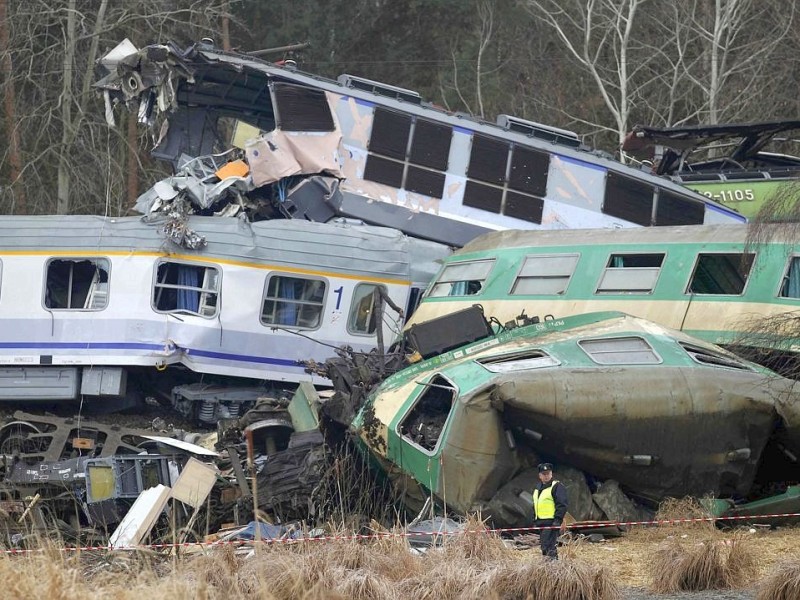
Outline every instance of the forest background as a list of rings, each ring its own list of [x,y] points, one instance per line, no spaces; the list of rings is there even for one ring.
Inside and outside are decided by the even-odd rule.
[[[674,3],[651,0],[0,0],[0,214],[126,214],[138,195],[162,175],[164,167],[149,160],[150,134],[137,126],[135,114],[122,113],[114,129],[105,124],[103,99],[91,86],[98,77],[96,61],[127,36],[137,47],[172,40],[183,47],[209,36],[218,46],[245,52],[309,42],[307,49],[265,55],[268,60],[293,59],[303,71],[332,78],[347,73],[418,91],[426,99],[449,110],[493,121],[498,114],[509,114],[578,132],[587,144],[617,154],[622,136],[635,124],[666,126],[800,119],[800,15],[795,0],[683,0]]]

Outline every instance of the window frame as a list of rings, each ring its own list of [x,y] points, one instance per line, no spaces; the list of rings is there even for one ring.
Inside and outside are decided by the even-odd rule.
[[[605,296],[614,295],[653,295],[659,282],[661,273],[667,258],[667,252],[648,252],[627,251],[623,252],[610,252],[605,266],[597,282],[593,295]],[[642,288],[634,289],[600,289],[604,281],[609,272],[616,273],[622,273],[626,271],[630,274],[647,271],[651,272],[655,269],[655,275],[651,287],[646,290]],[[610,266],[613,258],[618,257],[631,256],[661,256],[661,264],[657,267],[614,267]]]
[[[469,298],[482,295],[486,288],[485,283],[493,272],[497,261],[496,257],[489,258],[469,259],[446,263],[441,271],[435,279],[431,282],[429,290],[424,297],[439,298]],[[490,266],[483,279],[471,279],[467,280],[463,279],[447,281],[442,282],[442,276],[446,273],[448,269],[463,265],[489,262]],[[451,284],[462,282],[470,282],[473,281],[479,281],[482,287],[474,294],[457,294],[433,295],[438,286],[444,284]]]
[[[548,150],[514,142],[508,142],[496,137],[473,131],[470,140],[469,155],[464,173],[466,183],[461,202],[463,206],[503,215],[507,217],[541,225],[544,215],[544,206],[550,179],[550,169],[554,153]],[[505,156],[502,162],[500,154],[504,150]],[[543,172],[533,167],[544,167]],[[529,202],[527,207],[522,207],[523,202]]]
[[[679,345],[689,356],[693,362],[706,367],[727,369],[739,371],[754,371],[754,369],[749,365],[737,358],[732,358],[699,345],[682,341],[678,341]],[[696,355],[704,355],[709,357],[713,360],[700,360]],[[717,363],[712,359],[716,359]]]
[[[688,279],[685,284],[683,295],[688,296],[715,297],[723,296],[736,297],[743,297],[747,293],[751,278],[750,276],[756,263],[758,252],[714,251],[699,251],[696,255]],[[706,256],[712,256],[714,255],[727,255],[752,256],[752,260],[748,270],[745,276],[745,280],[740,293],[706,293],[690,291],[701,257]]]
[[[347,316],[346,329],[349,335],[368,337],[375,337],[377,334],[377,328],[382,325],[376,321],[375,325],[375,329],[371,332],[360,331],[353,328],[353,322],[359,308],[356,302],[356,298],[359,288],[368,286],[373,290],[370,295],[374,295],[374,290],[380,288],[384,289],[384,293],[388,294],[388,291],[384,285],[368,282],[359,282],[353,289],[350,305]],[[359,306],[368,296],[363,296],[358,302]],[[373,302],[370,312],[374,312],[375,308],[375,304]]]
[[[664,363],[663,359],[647,339],[639,335],[623,335],[621,336],[600,337],[586,338],[577,341],[578,346],[590,359],[593,363],[603,366],[646,366]],[[596,353],[592,353],[586,348],[585,344],[595,342],[612,342],[616,340],[638,340],[644,343],[657,360],[646,362],[634,362],[630,361],[620,362],[602,362],[596,359]],[[614,351],[601,351],[600,354],[609,354],[614,353]],[[617,354],[623,351],[616,351]]]
[[[195,316],[206,319],[214,319],[219,315],[221,303],[223,270],[219,264],[162,257],[157,260],[154,266],[151,290],[151,307],[157,314],[176,314],[190,316]],[[200,295],[198,299],[198,312],[203,304],[203,295],[211,293],[210,288],[187,286],[183,286],[176,284],[161,284],[158,280],[159,267],[165,264],[185,265],[207,269],[203,276],[205,284],[205,274],[210,269],[216,272],[216,290],[214,290],[216,297],[213,314],[207,314],[179,308],[167,310],[159,309],[157,305],[156,290],[160,288],[165,289],[186,289],[198,291]]]
[[[42,297],[41,301],[44,309],[47,311],[92,312],[99,312],[105,310],[108,306],[110,302],[110,290],[111,272],[112,260],[107,256],[100,256],[87,257],[79,256],[54,256],[50,257],[45,261]],[[96,263],[95,266],[103,269],[101,261],[105,263],[106,280],[106,288],[105,292],[106,296],[105,304],[101,307],[97,308],[75,307],[48,307],[47,302],[48,284],[50,267],[54,261],[67,262],[72,263],[73,270],[75,263],[84,262]],[[90,284],[84,304],[88,299],[92,287],[90,282]],[[71,298],[72,291],[68,294]]]
[[[372,125],[367,146],[367,156],[364,166],[363,179],[432,198],[442,199],[445,194],[445,187],[455,131],[452,126],[434,120],[384,107],[376,106],[373,112]],[[385,138],[393,127],[404,131],[397,131],[388,142]],[[439,152],[434,155],[429,154],[427,150],[435,146]],[[438,129],[441,135],[434,133]]]
[[[568,290],[573,277],[577,270],[577,266],[580,261],[582,255],[579,251],[572,253],[529,254],[525,255],[513,279],[507,295],[512,296],[565,296]],[[523,270],[524,270],[529,259],[568,258],[571,257],[576,257],[570,273],[567,277],[562,291],[555,293],[516,293],[515,289],[517,285],[521,280]],[[556,279],[563,278],[563,276],[530,276],[525,279]]]
[[[450,378],[439,372],[434,372],[423,381],[415,382],[420,386],[420,390],[408,408],[397,421],[395,428],[395,432],[399,439],[412,446],[417,450],[430,457],[434,456],[441,450],[442,440],[449,426],[455,410],[457,399],[460,394],[459,388]],[[432,382],[438,378],[442,378],[453,387],[453,395],[448,413],[442,425],[440,434],[434,447],[429,450],[420,445],[401,431],[401,427],[418,405],[427,391],[428,391]]]
[[[800,300],[800,296],[796,297],[792,296],[783,295],[784,287],[787,287],[789,283],[789,274],[792,264],[796,260],[800,262],[800,254],[796,253],[792,253],[787,257],[787,261],[781,278],[779,281],[776,297],[782,299],[792,301],[796,301]]]
[[[292,329],[311,331],[320,329],[323,325],[325,309],[327,303],[330,285],[328,279],[320,276],[309,276],[302,274],[283,271],[271,271],[265,278],[259,310],[259,322],[262,326],[270,328],[274,327]],[[264,308],[265,304],[269,299],[276,303],[289,300],[301,307],[306,306],[319,306],[319,314],[316,326],[299,325],[296,323],[300,320],[299,311],[294,325],[271,322],[266,322],[264,319],[265,313]],[[298,300],[268,296],[269,284],[273,277],[301,280],[308,282],[321,282],[323,286],[323,291],[322,298],[318,303],[300,299]]]
[[[561,361],[548,352],[545,351],[540,348],[533,348],[524,350],[495,355],[476,359],[476,362],[485,369],[493,373],[509,373],[561,366]],[[538,353],[542,356],[527,356],[534,353]]]

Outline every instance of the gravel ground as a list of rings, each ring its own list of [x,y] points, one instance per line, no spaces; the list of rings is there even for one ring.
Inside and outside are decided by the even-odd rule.
[[[622,600],[734,600],[754,600],[756,596],[756,592],[752,589],[748,590],[721,590],[694,592],[684,592],[672,594],[656,594],[641,588],[622,588]]]

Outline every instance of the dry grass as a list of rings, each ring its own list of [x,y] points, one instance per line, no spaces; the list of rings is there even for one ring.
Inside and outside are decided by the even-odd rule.
[[[755,600],[797,600],[800,596],[800,560],[793,560],[795,561],[779,564],[759,586],[758,593]]]
[[[778,566],[788,556],[800,556],[800,530],[788,528],[777,531],[735,532],[678,526],[635,529],[626,536],[599,544],[576,540],[560,548],[561,562],[544,563],[538,548],[522,551],[510,549],[477,519],[469,523],[470,534],[446,536],[441,547],[419,554],[412,552],[406,538],[400,536],[364,541],[346,540],[260,546],[255,555],[247,558],[230,546],[219,546],[204,554],[167,556],[146,552],[118,552],[66,553],[56,546],[46,546],[26,556],[0,555],[3,598],[111,598],[125,600],[261,598],[265,600],[343,598],[389,600],[413,597],[417,600],[539,598],[602,600],[620,597],[617,586],[649,587],[652,582],[649,574],[655,548],[661,547],[672,571],[686,571],[685,581],[712,581],[716,587],[739,584],[754,586],[763,578],[761,600],[799,598],[800,564]],[[739,552],[749,545],[757,558],[755,566],[748,569]],[[694,563],[687,558],[694,551],[700,552]]]
[[[217,547],[205,554],[175,557],[140,553],[67,554],[54,545],[23,556],[0,555],[0,577],[4,579],[3,598],[16,599],[36,597],[63,599],[80,597],[86,600],[111,597],[121,600],[161,599],[180,600],[192,598],[217,599],[260,598],[274,600],[330,598],[374,600],[391,600],[412,597],[422,600],[471,598],[581,600],[612,600],[620,596],[606,569],[573,559],[547,564],[540,556],[530,557],[508,548],[478,521],[471,523],[473,533],[447,537],[442,546],[420,554],[412,552],[405,538],[399,537],[363,542],[352,540],[265,545],[247,559],[230,546]]]
[[[721,540],[714,536],[710,536],[704,540],[688,542],[674,538],[661,545],[653,554],[653,559],[651,563],[652,589],[659,593],[682,591],[694,591],[737,588],[751,581],[755,571],[754,552],[740,536],[727,540]]]

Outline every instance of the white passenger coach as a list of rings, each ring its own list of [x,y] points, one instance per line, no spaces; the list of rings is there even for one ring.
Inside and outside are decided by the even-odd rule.
[[[111,218],[88,216],[13,216],[0,218],[0,400],[74,400],[84,397],[125,398],[142,387],[141,382],[152,381],[168,395],[178,383],[193,390],[197,400],[210,400],[198,391],[237,378],[291,382],[306,380],[325,383],[306,373],[301,360],[321,361],[333,355],[333,347],[347,345],[360,352],[376,347],[378,325],[388,343],[402,326],[402,317],[390,311],[376,316],[374,289],[379,288],[408,315],[437,268],[436,260],[450,253],[443,245],[409,238],[394,230],[349,223],[315,223],[297,220],[251,222],[219,217],[189,217],[182,225],[207,241],[201,249],[190,250],[169,240],[163,222],[149,223],[137,217]],[[136,386],[128,386],[129,374],[139,368]]]

